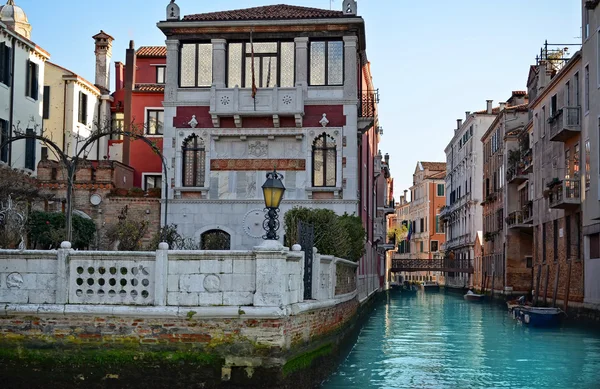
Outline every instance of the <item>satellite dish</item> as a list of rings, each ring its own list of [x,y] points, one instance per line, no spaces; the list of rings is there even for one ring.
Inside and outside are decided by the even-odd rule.
[[[102,197],[101,196],[97,194],[92,194],[90,198],[90,203],[95,206],[99,205],[102,201]]]

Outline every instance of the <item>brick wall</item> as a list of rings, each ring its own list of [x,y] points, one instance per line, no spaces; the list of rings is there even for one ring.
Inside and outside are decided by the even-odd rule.
[[[569,260],[567,256],[566,222],[564,217],[557,219],[557,231],[554,231],[554,222],[550,222],[546,223],[546,240],[544,241],[542,237],[543,233],[541,224],[536,230],[536,244],[534,258],[534,289],[538,284],[538,274],[540,275],[539,280],[539,298],[544,302],[544,295],[546,288],[546,279],[548,279],[547,286],[546,298],[550,304],[554,295],[555,283],[558,275],[557,300],[562,300],[566,297],[567,287],[569,283],[568,295],[569,293],[569,301],[578,302],[583,302],[584,294],[584,283],[583,244],[583,240],[580,232],[579,237],[581,244],[581,250],[577,253],[577,244],[576,235],[572,235],[571,240],[571,256]],[[557,236],[557,251],[555,257],[554,242],[555,233]],[[546,258],[543,257],[543,245],[545,245],[546,251]],[[571,266],[570,282],[569,279],[569,266]],[[575,222],[575,218],[572,218],[571,224]],[[574,232],[578,231],[572,226]]]

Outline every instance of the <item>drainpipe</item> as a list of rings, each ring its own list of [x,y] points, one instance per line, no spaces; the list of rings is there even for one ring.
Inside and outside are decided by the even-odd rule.
[[[66,102],[67,98],[67,86],[69,82],[69,81],[65,80],[63,86],[64,91],[63,92],[63,120],[62,127],[63,125],[62,147],[62,151],[68,155],[68,153],[66,150],[66,124],[67,106]]]
[[[16,52],[16,40],[14,36],[12,39],[12,52],[13,50],[11,69],[11,89],[10,94],[9,117],[9,128],[8,135],[10,140],[12,139],[14,119],[14,102],[15,80],[15,74]],[[8,165],[12,167],[12,141],[8,145]]]

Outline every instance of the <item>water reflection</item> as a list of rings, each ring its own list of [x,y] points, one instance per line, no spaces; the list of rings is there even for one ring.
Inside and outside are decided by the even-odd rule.
[[[598,333],[575,328],[533,329],[519,325],[499,306],[464,302],[461,296],[439,293],[420,293],[415,297],[403,297],[396,295],[385,304],[378,307],[363,329],[353,350],[337,371],[322,387],[327,389],[340,388],[532,388],[600,388],[600,337]]]

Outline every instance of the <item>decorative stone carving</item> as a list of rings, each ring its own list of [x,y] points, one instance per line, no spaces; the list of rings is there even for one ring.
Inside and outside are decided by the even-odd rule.
[[[301,128],[303,123],[303,118],[301,114],[295,114],[295,121],[296,127]]]
[[[169,21],[176,20],[180,20],[180,10],[179,5],[175,4],[175,0],[171,0],[169,5],[167,7],[167,20]]]
[[[198,120],[197,122],[196,117],[195,115],[192,115],[192,119],[187,123],[189,124],[191,128],[196,128],[198,124]]]
[[[21,274],[17,272],[12,272],[14,273],[10,273],[7,277],[6,283],[8,288],[10,289],[15,288],[20,289],[24,281],[22,276]]]
[[[260,141],[254,141],[256,142],[249,143],[248,146],[248,154],[252,156],[258,157],[267,156],[268,152],[268,144],[264,143]]]
[[[261,238],[265,232],[262,226],[265,219],[264,212],[262,209],[251,209],[244,217],[243,226],[244,232],[249,236],[253,238]]]
[[[212,274],[207,276],[204,279],[203,285],[206,291],[211,292],[218,292],[220,287],[220,278],[216,275]]]
[[[274,128],[279,128],[280,126],[280,119],[279,115],[273,115],[273,120]]]
[[[230,102],[230,97],[228,96],[222,96],[221,99],[221,104],[225,106],[229,105],[231,101]]]
[[[327,118],[327,114],[325,113],[323,113],[322,118],[319,122],[322,126],[322,127],[326,127],[329,123],[329,120]]]
[[[283,104],[288,105],[292,104],[293,100],[292,96],[288,94],[286,95],[284,95],[282,99]]]
[[[241,128],[242,126],[242,117],[239,115],[234,115],[234,121],[236,128]]]
[[[215,128],[219,128],[220,126],[220,119],[218,115],[213,114],[211,117],[213,123],[213,127]]]

